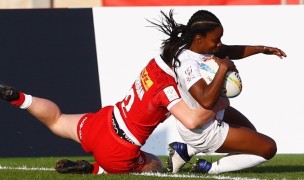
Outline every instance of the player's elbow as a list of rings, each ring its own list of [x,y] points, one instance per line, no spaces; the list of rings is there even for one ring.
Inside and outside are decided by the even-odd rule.
[[[190,123],[186,125],[186,128],[190,130],[193,130],[198,128],[199,126],[197,124],[193,123]]]
[[[187,129],[188,127],[189,130],[193,130],[201,127],[203,124],[202,122],[198,122],[197,119],[189,119],[188,123],[185,125]]]
[[[213,118],[215,114],[213,111],[208,111],[202,110],[204,111],[200,111],[200,113],[198,113],[192,116],[188,116],[188,118],[185,124],[184,124],[188,129],[193,130],[199,128],[200,128],[210,122]]]
[[[201,103],[201,105],[204,109],[208,110],[212,110],[214,108],[215,104],[216,103],[207,102],[203,102],[205,103]]]
[[[208,110],[212,110],[214,107],[217,101],[214,97],[213,99],[211,98],[205,98],[204,101],[199,101],[199,103],[204,109]]]

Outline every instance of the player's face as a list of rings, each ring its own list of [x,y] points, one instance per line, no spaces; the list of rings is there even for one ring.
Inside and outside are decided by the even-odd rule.
[[[213,31],[208,32],[205,37],[202,37],[202,39],[200,43],[199,43],[201,54],[213,54],[217,52],[222,45],[221,39],[223,35],[223,28],[222,26],[218,26],[220,27],[216,27]]]
[[[221,26],[217,27],[213,30],[209,32],[204,36],[198,34],[194,36],[192,43],[189,49],[197,53],[202,54],[214,54],[219,50],[222,45],[221,38],[223,35],[223,28],[224,27]]]
[[[207,37],[210,49],[209,48],[210,54],[213,54],[217,52],[222,45],[221,39],[223,35],[223,28],[224,27],[220,26],[216,28],[212,31],[207,34]]]

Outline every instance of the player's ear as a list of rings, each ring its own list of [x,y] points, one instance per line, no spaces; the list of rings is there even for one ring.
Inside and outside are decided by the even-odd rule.
[[[198,34],[197,33],[194,37],[194,40],[199,41],[203,40],[204,38],[202,35]]]

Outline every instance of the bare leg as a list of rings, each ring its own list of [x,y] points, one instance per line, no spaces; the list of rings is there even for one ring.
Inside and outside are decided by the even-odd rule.
[[[68,138],[77,141],[75,142],[80,142],[80,141],[77,134],[77,126],[78,122],[80,119],[84,114],[74,114],[72,115],[62,114],[58,106],[53,102],[49,100],[41,98],[35,97],[33,97],[32,103],[30,107],[26,110],[30,113],[44,124],[55,134],[59,136],[64,138]]]
[[[277,150],[275,141],[271,138],[265,135],[248,128],[235,125],[230,125],[228,135],[224,143],[217,151],[218,152],[229,153],[241,153],[252,154],[260,156],[265,158],[266,159],[270,159],[275,155]]]
[[[256,129],[252,123],[251,123],[247,117],[246,117],[236,109],[230,106],[225,109],[224,117],[223,121],[229,124],[234,124],[246,127],[251,129],[256,130]]]
[[[50,129],[53,133],[64,138],[68,138],[77,141],[75,142],[80,142],[77,133],[77,126],[79,121],[84,114],[71,114],[73,115],[62,114],[59,107],[53,102],[49,100],[41,98],[31,96],[18,91],[11,87],[0,82],[0,98],[4,100],[9,102],[9,103],[22,109],[27,109],[30,114],[31,114]],[[75,162],[65,159],[59,160],[56,164],[56,171],[60,173],[70,173],[83,174],[92,173],[95,166],[84,160],[80,160]],[[96,173],[98,172],[96,169]]]

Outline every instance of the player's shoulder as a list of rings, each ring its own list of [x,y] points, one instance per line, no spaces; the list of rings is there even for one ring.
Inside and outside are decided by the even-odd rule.
[[[142,73],[142,78],[145,78],[145,80],[149,80],[150,84],[153,84],[154,86],[158,86],[158,88],[169,85],[173,85],[176,84],[176,76],[173,70],[162,60],[160,56],[158,56],[151,60]]]
[[[207,59],[209,59],[213,57],[213,55],[211,54],[201,54],[194,52],[190,50],[186,50],[182,51],[178,58],[181,63],[180,66],[181,68],[187,66],[198,66]]]

